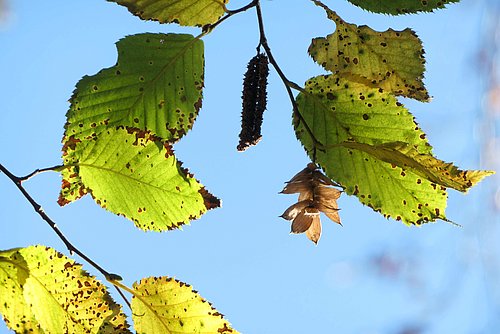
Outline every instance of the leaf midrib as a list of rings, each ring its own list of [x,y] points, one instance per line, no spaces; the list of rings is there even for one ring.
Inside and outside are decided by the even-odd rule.
[[[162,188],[158,186],[142,181],[144,180],[134,178],[130,175],[127,175],[115,170],[101,166],[83,163],[76,163],[70,166],[73,166],[86,167],[90,169],[95,168],[93,169],[98,169],[103,171],[116,174],[120,176],[131,180],[139,183],[143,185],[148,186],[154,188],[159,191],[164,192],[166,192],[172,194],[178,194],[178,192],[176,192]],[[194,198],[197,197],[197,192],[192,192],[194,193],[184,195],[184,197],[190,197]],[[168,179],[170,180],[174,179],[176,175],[173,176]],[[193,188],[190,182],[188,182],[190,186],[189,188]],[[80,174],[79,172],[80,176],[81,178],[81,172]]]

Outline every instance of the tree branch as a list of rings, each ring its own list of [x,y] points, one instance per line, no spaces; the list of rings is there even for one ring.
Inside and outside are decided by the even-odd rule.
[[[313,163],[316,159],[316,149],[324,146],[318,141],[315,137],[311,129],[304,118],[300,111],[298,107],[294,96],[291,89],[293,88],[300,91],[304,92],[304,89],[295,83],[289,80],[285,75],[279,66],[273,55],[266,38],[263,20],[260,3],[260,0],[256,0],[256,10],[258,21],[260,35],[260,39],[259,46],[256,48],[259,49],[261,45],[266,52],[270,62],[276,71],[285,86],[287,92],[292,105],[294,115],[298,118],[299,122],[302,122],[306,131],[309,135],[313,143]]]
[[[243,12],[251,8],[256,6],[258,2],[258,0],[252,0],[251,2],[244,6],[240,8],[233,10],[226,10],[227,14],[220,19],[216,22],[212,24],[207,25],[202,28],[203,32],[203,35],[209,33],[216,27],[230,17],[241,12]]]
[[[71,255],[75,253],[97,270],[109,281],[121,279],[119,275],[108,272],[87,256],[77,248],[69,241],[51,218],[45,213],[43,209],[31,196],[22,185],[22,181],[23,181],[36,174],[43,171],[54,170],[60,166],[36,170],[32,173],[24,177],[18,177],[11,173],[7,168],[0,164],[0,171],[2,172],[12,181],[38,214],[52,229],[63,242]],[[124,299],[129,308],[130,304],[121,291],[114,285],[118,292]]]

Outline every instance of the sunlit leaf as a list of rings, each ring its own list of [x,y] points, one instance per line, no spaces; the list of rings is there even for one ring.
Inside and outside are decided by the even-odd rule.
[[[23,294],[23,287],[29,274],[28,266],[22,255],[20,255],[17,248],[12,250],[4,251],[0,252],[0,311],[8,327],[18,333],[30,332],[37,333],[44,333],[35,317],[33,311],[26,301]]]
[[[114,130],[109,130],[96,137],[95,140],[70,141],[63,147],[64,163],[68,168],[62,171],[63,183],[59,203],[63,205],[77,199],[87,193],[91,193],[93,198],[98,204],[116,214],[122,215],[134,221],[135,225],[144,230],[162,231],[177,228],[200,216],[209,209],[220,206],[220,201],[208,192],[181,164],[175,157],[171,146],[163,142],[148,132],[130,128],[126,129],[121,128]]]
[[[367,26],[359,26],[347,23],[334,12],[319,1],[315,1],[317,5],[323,7],[326,11],[328,17],[336,23],[336,31],[325,38],[314,38],[308,52],[313,59],[327,70],[347,78],[348,80],[358,82],[373,87],[381,88],[394,94],[417,99],[423,101],[429,101],[429,96],[422,81],[425,68],[424,52],[421,41],[411,29],[406,29],[402,31],[389,30],[382,32],[377,32]]]
[[[378,13],[397,15],[421,12],[431,12],[437,9],[442,9],[448,4],[459,2],[461,0],[348,0],[349,2],[366,10]]]
[[[124,38],[117,43],[118,61],[116,65],[91,76],[85,76],[78,83],[70,101],[71,105],[67,115],[67,121],[64,142],[70,137],[77,139],[92,138],[110,127],[125,126],[148,130],[167,141],[174,142],[191,129],[201,106],[202,96],[204,64],[203,53],[203,42],[186,34],[139,34]]]
[[[342,146],[346,142],[352,142],[375,145],[393,142],[403,142],[409,144],[420,154],[431,154],[431,148],[421,130],[409,112],[391,94],[329,75],[310,79],[306,84],[306,91],[299,94],[297,101],[299,108],[315,137],[325,148],[316,150],[316,160],[328,176],[343,186],[348,194],[356,195],[361,202],[389,217],[401,220],[408,224],[418,224],[439,219],[446,220],[445,211],[447,196],[446,188],[442,187],[415,173],[411,169],[388,163],[361,150]],[[314,149],[313,142],[301,123],[295,118],[296,133],[310,156],[314,158]]]
[[[178,334],[185,333],[226,334],[230,333],[234,334],[238,333],[236,330],[232,329],[228,321],[224,319],[222,314],[212,307],[210,303],[205,300],[190,286],[184,283],[168,277],[151,277],[140,280],[140,282],[133,285],[135,293],[131,303],[134,326],[138,334],[145,333],[174,333]]]
[[[177,23],[184,26],[203,26],[207,24],[215,23],[226,11],[225,5],[230,0],[109,0],[107,1],[115,2],[128,8],[130,12],[144,20],[153,20],[162,23]]]
[[[9,327],[19,333],[130,333],[124,316],[119,305],[114,302],[103,284],[81,269],[81,265],[50,248],[39,246],[4,251],[0,252],[0,311]]]

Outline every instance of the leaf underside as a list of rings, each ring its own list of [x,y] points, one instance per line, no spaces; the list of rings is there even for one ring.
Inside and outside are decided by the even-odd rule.
[[[420,154],[431,154],[431,148],[427,141],[423,132],[415,122],[411,114],[390,94],[353,82],[329,75],[313,78],[306,83],[306,91],[299,94],[297,98],[298,106],[315,137],[326,148],[316,150],[316,159],[328,176],[343,186],[348,194],[356,195],[361,202],[389,217],[401,220],[407,224],[418,224],[439,219],[446,220],[445,213],[447,194],[445,188],[422,177],[411,170],[397,165],[388,163],[362,150],[343,146],[346,141],[371,145],[380,145],[393,142],[403,142],[411,145]],[[310,156],[313,157],[314,144],[301,123],[295,118],[296,133]]]
[[[347,78],[351,81],[362,83],[368,86],[380,88],[397,95],[413,98],[422,101],[429,101],[429,95],[422,81],[425,69],[424,51],[420,40],[410,28],[402,31],[389,30],[382,32],[377,32],[367,26],[359,26],[345,22],[333,11],[320,2],[314,2],[326,10],[328,18],[334,21],[336,25],[336,31],[325,38],[314,38],[308,51],[312,58],[327,70]]]
[[[126,37],[117,43],[118,59],[116,66],[103,70],[92,76],[85,76],[78,83],[71,99],[70,109],[67,113],[64,141],[71,136],[77,139],[94,137],[108,128],[115,126],[127,126],[149,131],[167,141],[174,142],[191,129],[201,106],[204,68],[203,49],[203,42],[186,34],[154,34],[146,33]]]
[[[119,305],[114,302],[103,284],[81,269],[80,265],[51,248],[40,246],[33,246],[25,248],[9,250],[0,252],[0,310],[8,327],[20,333],[130,333],[127,323]]]
[[[368,11],[379,13],[394,15],[408,14],[422,12],[431,12],[437,9],[445,8],[447,4],[459,2],[461,0],[347,0],[351,3]]]
[[[126,7],[134,15],[139,17],[144,20],[150,20],[157,21],[161,23],[177,23],[183,26],[203,26],[209,24],[214,23],[225,13],[228,0],[107,0],[119,4]]]
[[[168,277],[150,277],[141,280],[139,283],[134,283],[133,287],[135,291],[131,304],[132,310],[132,315],[137,333],[178,333],[237,334],[236,330],[232,329],[230,325],[217,310],[212,307],[210,303],[205,300],[189,285]]]
[[[186,170],[181,167],[181,163],[174,156],[172,147],[147,132],[129,128],[118,128],[101,134],[93,140],[74,141],[72,145],[64,145],[64,165],[69,167],[62,172],[63,184],[59,204],[63,205],[75,200],[89,192],[98,204],[116,214],[125,216],[133,221],[138,228],[145,230],[162,231],[177,228],[200,216],[209,209],[220,206],[220,201],[212,195]]]

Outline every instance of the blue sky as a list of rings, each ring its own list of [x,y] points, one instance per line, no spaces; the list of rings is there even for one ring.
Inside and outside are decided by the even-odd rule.
[[[376,214],[353,197],[343,196],[339,201],[344,228],[323,219],[323,236],[316,247],[303,235],[289,235],[289,223],[278,217],[296,198],[291,195],[278,195],[284,183],[309,162],[291,127],[291,105],[275,72],[271,72],[262,142],[241,154],[237,150],[241,105],[241,82],[248,60],[253,57],[259,36],[254,10],[230,18],[204,39],[206,68],[203,107],[192,131],[175,146],[177,156],[214,195],[222,198],[223,208],[211,211],[182,230],[165,233],[146,233],[136,229],[130,221],[102,210],[89,196],[61,209],[56,203],[61,180],[57,173],[44,173],[24,185],[76,246],[109,271],[120,274],[128,286],[142,277],[168,275],[189,283],[216,307],[242,333],[319,333],[400,334],[402,328],[419,327],[426,333],[497,333],[500,296],[497,276],[491,275],[498,266],[499,217],[492,210],[491,190],[496,179],[488,179],[464,196],[451,190],[447,216],[463,228],[440,222],[419,228],[410,228]],[[199,30],[141,21],[124,8],[104,0],[42,1],[11,0],[9,20],[0,27],[0,125],[0,162],[17,175],[25,175],[35,169],[59,164],[63,129],[68,100],[78,80],[116,63],[115,42],[127,35],[145,32],[186,32],[197,35]],[[427,60],[426,85],[434,100],[430,103],[403,101],[418,120],[440,159],[456,162],[462,168],[492,168],[480,165],[479,136],[482,86],[475,59],[482,40],[480,28],[486,14],[483,1],[465,0],[433,14],[393,17],[368,13],[344,1],[324,1],[349,23],[366,24],[377,30],[413,28],[423,41]],[[323,71],[305,52],[312,38],[332,33],[334,28],[322,10],[305,0],[262,0],[267,38],[276,58],[289,79],[300,84]],[[61,241],[35,213],[6,177],[0,174],[0,250],[42,243],[67,253]],[[230,1],[232,10],[246,4],[242,1]],[[92,267],[84,263],[85,269],[96,274]],[[0,333],[9,332],[0,323]]]

